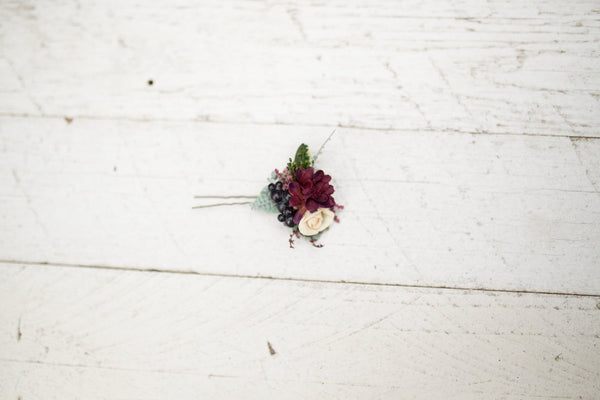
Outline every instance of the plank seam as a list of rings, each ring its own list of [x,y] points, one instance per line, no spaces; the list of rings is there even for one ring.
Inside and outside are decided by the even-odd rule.
[[[0,263],[17,265],[36,266],[40,266],[94,269],[105,270],[158,273],[230,278],[247,279],[255,279],[298,282],[353,285],[395,287],[403,288],[426,289],[449,290],[468,291],[494,293],[528,294],[537,295],[562,296],[593,298],[600,298],[600,294],[544,291],[509,289],[500,289],[469,287],[434,285],[405,284],[399,283],[388,283],[336,280],[284,277],[278,277],[258,275],[228,274],[224,273],[204,272],[185,270],[167,270],[155,268],[144,268],[81,264],[49,262],[24,261],[14,260],[4,260],[0,259]]]
[[[595,139],[600,140],[600,137],[594,136],[571,135],[567,134],[549,134],[524,132],[520,133],[502,132],[472,131],[466,131],[455,129],[439,129],[431,128],[409,129],[387,128],[377,128],[365,126],[344,124],[339,123],[334,125],[320,124],[281,122],[237,121],[216,120],[209,117],[197,118],[158,118],[136,117],[106,116],[76,115],[38,114],[16,113],[0,113],[0,118],[21,118],[44,119],[60,119],[67,120],[69,124],[74,120],[80,119],[85,120],[116,121],[154,123],[152,122],[178,123],[199,123],[233,125],[267,126],[314,127],[331,129],[331,127],[354,130],[362,130],[387,133],[404,133],[423,132],[474,135],[520,136],[525,136],[545,138],[569,138],[575,140],[581,139],[588,140]]]

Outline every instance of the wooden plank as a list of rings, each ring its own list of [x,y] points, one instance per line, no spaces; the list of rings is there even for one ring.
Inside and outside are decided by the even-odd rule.
[[[286,2],[162,0],[142,5],[132,1],[101,2],[63,0],[25,5],[17,1],[3,1],[0,5],[2,55],[0,59],[0,112],[4,114],[75,116],[297,124],[356,127],[371,129],[588,136],[597,136],[600,123],[600,65],[599,61],[600,21],[597,1],[555,1],[540,2],[457,0],[441,4],[437,1],[390,2],[386,1]]]
[[[293,250],[288,247],[288,231],[272,215],[253,211],[245,206],[192,210],[195,195],[251,195],[259,192],[272,168],[281,167],[302,140],[315,150],[330,132],[310,127],[251,126],[230,124],[116,121],[81,119],[68,123],[63,119],[1,118],[0,125],[0,260],[8,260],[192,271],[215,274],[288,277],[306,279],[555,292],[600,294],[600,202],[598,198],[600,141],[554,137],[406,133],[398,134],[346,129],[339,130],[319,160],[319,166],[334,177],[338,202],[347,206],[340,216],[342,222],[323,236],[324,248],[317,250],[304,241]]]
[[[0,386],[4,398],[190,398],[204,395],[213,398],[367,398],[417,398],[436,397],[443,392],[445,398],[570,398],[593,399],[600,390],[600,352],[599,297],[540,295],[284,281],[264,279],[226,278],[160,273],[1,264],[0,275]]]

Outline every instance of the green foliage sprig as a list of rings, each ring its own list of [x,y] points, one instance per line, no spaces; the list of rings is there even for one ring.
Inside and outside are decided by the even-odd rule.
[[[287,165],[287,169],[293,177],[296,173],[296,172],[303,169],[310,168],[313,164],[309,150],[306,144],[302,143],[298,148],[295,155],[294,159],[290,158]]]

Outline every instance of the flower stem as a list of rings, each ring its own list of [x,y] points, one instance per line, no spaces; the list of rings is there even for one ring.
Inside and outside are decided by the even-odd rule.
[[[221,199],[240,198],[245,198],[252,199],[257,198],[257,196],[239,195],[218,196],[212,196],[196,195],[198,196],[194,196],[194,198],[210,198]]]
[[[192,209],[208,208],[213,207],[225,206],[238,205],[252,204],[253,203],[249,201],[247,202],[240,202],[222,203],[218,203],[205,205],[201,205],[192,207]]]
[[[336,129],[334,129],[328,137],[323,143],[319,149],[316,155],[312,158],[315,163],[318,157],[321,153],[325,146],[331,138],[336,131]]]

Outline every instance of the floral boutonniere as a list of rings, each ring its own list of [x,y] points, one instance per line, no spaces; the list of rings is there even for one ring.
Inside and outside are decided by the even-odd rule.
[[[334,130],[323,144],[313,159],[306,144],[301,144],[296,151],[294,158],[290,158],[285,168],[281,171],[276,168],[268,179],[268,185],[264,187],[258,196],[194,196],[198,198],[222,198],[226,199],[243,198],[255,198],[255,201],[231,202],[196,206],[192,208],[202,208],[227,205],[250,204],[252,209],[265,211],[276,214],[279,222],[292,229],[289,239],[290,248],[294,248],[294,236],[307,238],[316,248],[324,245],[316,243],[322,233],[328,230],[333,222],[340,222],[336,212],[344,207],[337,204],[333,196],[334,188],[331,184],[331,177],[315,167],[315,163],[325,145],[332,137]]]
[[[314,165],[316,160],[311,157],[307,144],[302,144],[298,147],[294,159],[290,158],[285,169],[281,172],[276,168],[269,179],[269,183],[252,204],[252,208],[279,214],[276,219],[292,229],[289,241],[292,248],[294,243],[293,236],[308,238],[315,247],[323,247],[315,243],[322,233],[327,230],[334,221],[339,222],[336,211],[344,207],[336,203],[333,194],[335,190],[331,183],[331,176],[326,174],[321,170],[316,169]]]

